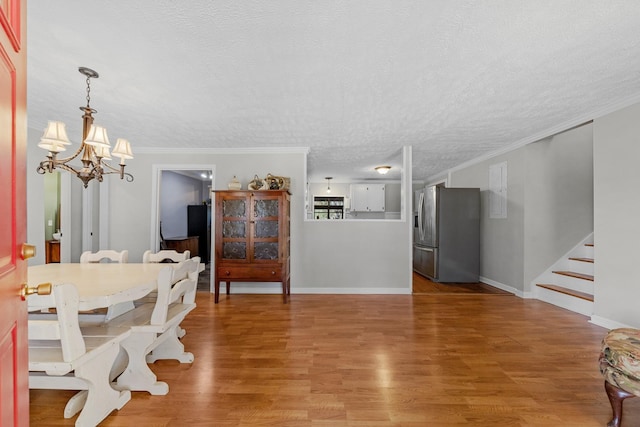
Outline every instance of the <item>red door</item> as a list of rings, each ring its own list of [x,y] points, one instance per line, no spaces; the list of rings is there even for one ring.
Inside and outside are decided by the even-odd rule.
[[[26,262],[23,258],[22,251],[26,236],[26,95],[25,0],[2,0],[0,4],[0,154],[0,230],[0,426],[29,426],[28,358],[27,343],[27,322],[26,304],[20,297],[21,284],[26,282]]]

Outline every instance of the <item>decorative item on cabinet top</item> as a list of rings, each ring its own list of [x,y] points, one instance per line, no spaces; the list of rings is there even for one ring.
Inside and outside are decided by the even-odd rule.
[[[288,190],[290,186],[290,177],[276,176],[268,173],[265,179],[266,182],[269,190]]]
[[[276,176],[269,173],[264,179],[259,178],[258,175],[254,175],[254,179],[248,183],[248,190],[289,190],[290,184],[290,177]]]
[[[254,179],[253,180],[249,182],[248,187],[249,190],[258,190],[265,189],[266,185],[263,179],[259,178],[258,175],[254,175]]]
[[[228,189],[231,190],[240,190],[241,188],[242,187],[240,182],[235,175],[234,175],[232,180],[228,183]]]

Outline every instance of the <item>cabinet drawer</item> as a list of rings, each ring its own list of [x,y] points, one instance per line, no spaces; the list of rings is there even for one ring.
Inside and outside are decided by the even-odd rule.
[[[264,267],[246,266],[230,266],[228,267],[222,266],[217,268],[218,279],[222,281],[228,280],[243,281],[241,280],[254,281],[281,281],[282,270],[281,266]]]

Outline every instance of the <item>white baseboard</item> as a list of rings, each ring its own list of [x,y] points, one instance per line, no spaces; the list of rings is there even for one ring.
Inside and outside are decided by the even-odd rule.
[[[358,288],[310,287],[309,288],[301,287],[291,287],[291,294],[350,294],[373,295],[379,294],[386,295],[409,295],[412,293],[411,289],[395,288],[378,288],[380,287]],[[232,294],[282,294],[282,284],[279,282],[233,282],[230,289]],[[221,282],[220,289],[221,294],[226,293],[226,285]],[[211,289],[212,294],[215,291]]]
[[[522,298],[532,298],[532,296],[529,292],[525,293],[512,287],[490,279],[480,276],[479,280],[482,282],[515,295]]]
[[[350,294],[373,295],[411,295],[413,290],[398,288],[375,288],[301,288],[291,289],[291,294]]]
[[[616,321],[598,316],[592,315],[591,318],[590,323],[609,329],[626,328],[633,328],[632,326],[623,324]]]

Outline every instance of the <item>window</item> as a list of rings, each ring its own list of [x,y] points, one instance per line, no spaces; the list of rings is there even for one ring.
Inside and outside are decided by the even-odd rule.
[[[344,196],[314,196],[314,203],[313,210],[315,219],[344,219]]]

